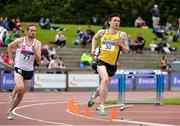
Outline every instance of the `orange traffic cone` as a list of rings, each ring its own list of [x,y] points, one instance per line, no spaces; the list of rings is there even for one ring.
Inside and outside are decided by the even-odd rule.
[[[72,99],[68,99],[67,107],[68,111],[73,112],[74,110],[74,100]]]
[[[86,117],[91,117],[92,114],[89,108],[90,107],[86,107],[84,114]]]
[[[77,104],[75,104],[74,111],[75,114],[80,115],[80,106]]]
[[[114,120],[112,119],[117,119],[118,115],[117,109],[113,108],[112,111],[111,119]]]

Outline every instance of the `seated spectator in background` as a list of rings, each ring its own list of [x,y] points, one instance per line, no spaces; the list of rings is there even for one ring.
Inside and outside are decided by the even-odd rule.
[[[10,31],[9,24],[8,17],[5,17],[2,23],[2,25],[6,30]]]
[[[3,54],[0,55],[2,55],[2,59],[3,59],[2,63],[5,67],[5,69],[4,73],[11,73],[12,69],[12,66],[10,64],[10,58],[7,52]]]
[[[53,59],[49,62],[48,69],[48,73],[54,73],[52,72],[56,71],[56,73],[61,73],[60,68],[65,68],[62,58],[61,59],[58,55],[54,55]]]
[[[168,54],[172,52],[170,51],[176,51],[176,48],[174,48],[170,47],[170,44],[166,42],[162,41],[164,40],[160,38],[156,48],[154,49],[157,51],[160,53],[160,52],[163,53]]]
[[[62,47],[66,45],[66,39],[64,35],[60,32],[58,32],[55,37],[55,42],[50,42],[53,44],[57,45],[59,48],[59,46]]]
[[[61,57],[59,57],[59,68],[66,68],[66,66],[64,64],[63,58]]]
[[[166,42],[169,43],[173,41],[173,32],[171,31],[172,32],[168,32],[166,38]]]
[[[83,32],[81,31],[77,31],[77,36],[73,42],[73,45],[79,46],[81,42],[83,34]]]
[[[9,20],[9,28],[11,32],[14,28],[16,28],[16,24],[15,20],[16,22],[15,18],[12,18],[10,22]]]
[[[134,25],[136,26],[134,27],[141,28],[148,28],[145,21],[139,16],[135,21]]]
[[[167,34],[173,31],[171,30],[173,30],[171,21],[167,21],[166,24],[165,29],[164,27],[164,31],[165,35],[169,35]]]
[[[46,18],[45,22],[43,17],[41,17],[39,21],[39,27],[43,29],[47,29],[56,31],[60,31],[61,30],[66,31],[66,28],[61,28],[57,26],[52,26],[52,25],[49,18]]]
[[[81,56],[81,63],[79,65],[80,69],[82,69],[86,68],[86,67],[91,65],[93,61],[92,57],[91,57],[88,47],[87,49],[86,47],[84,52]]]
[[[41,17],[39,21],[39,26],[40,28],[44,28],[44,17]]]
[[[45,47],[41,48],[41,63],[49,63],[50,59],[49,54],[47,48],[43,48]]]
[[[53,57],[56,53],[56,51],[54,47],[51,43],[49,43],[43,47],[47,50],[48,54],[48,57],[51,59],[53,59]]]
[[[150,46],[150,50],[153,51],[155,51],[155,48],[159,47],[157,46],[158,45],[153,42],[155,41],[153,41],[148,45]]]
[[[14,32],[10,31],[8,36],[6,37],[5,44],[6,48],[13,40],[12,35],[13,33]]]
[[[163,56],[160,63],[160,68],[163,70],[167,70],[171,67],[170,66],[168,63],[167,55],[163,55]]]
[[[142,51],[144,48],[145,42],[144,38],[143,38],[141,33],[139,33],[136,38],[134,42],[133,43],[132,47],[131,48],[132,50],[137,52],[138,54],[138,52],[141,53],[142,53]]]
[[[82,37],[82,46],[86,48],[88,43],[90,43],[91,38],[90,35],[89,36],[86,30]]]
[[[86,28],[86,32],[89,36],[91,39],[95,34],[95,33],[92,29],[90,25],[89,25],[87,29]]]
[[[15,26],[17,30],[22,30],[20,18],[18,17],[17,17],[15,22]]]
[[[14,40],[21,37],[21,34],[19,29],[18,31],[15,27],[13,30],[12,37],[13,41]]]
[[[158,40],[157,47],[155,47],[155,50],[159,52],[159,53],[162,52],[163,53],[164,52],[163,48],[164,46],[164,42],[162,38],[161,38]]]
[[[180,41],[180,27],[176,32],[174,36],[173,37],[173,41],[178,42],[176,41]]]
[[[153,28],[153,33],[156,35],[157,39],[162,38],[163,40],[163,37],[164,31],[162,30],[160,25],[159,24],[157,25]]]

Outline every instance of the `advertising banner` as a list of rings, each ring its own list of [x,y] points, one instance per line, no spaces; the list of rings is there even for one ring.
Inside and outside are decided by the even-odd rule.
[[[66,74],[35,74],[34,77],[34,88],[66,88]]]
[[[171,89],[173,90],[180,89],[180,73],[171,73]]]
[[[3,89],[13,89],[15,85],[14,79],[14,75],[11,73],[1,73],[0,76],[1,77],[0,80],[1,80],[0,87]],[[34,84],[34,79],[33,77],[30,83],[30,88],[33,88]]]
[[[69,74],[68,83],[69,81],[68,86],[71,87],[98,87],[99,83],[99,76],[96,74]]]
[[[13,74],[9,73],[2,73],[1,75],[0,73],[1,77],[1,88],[4,89],[13,89],[15,85]]]

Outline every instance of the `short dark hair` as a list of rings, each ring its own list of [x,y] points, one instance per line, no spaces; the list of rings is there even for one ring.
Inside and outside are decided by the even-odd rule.
[[[109,20],[110,22],[112,18],[115,17],[119,17],[120,19],[120,15],[117,13],[112,13],[111,15],[110,13]]]
[[[29,27],[35,26],[35,27],[37,26],[33,23],[31,23],[27,25],[27,32],[29,29]]]

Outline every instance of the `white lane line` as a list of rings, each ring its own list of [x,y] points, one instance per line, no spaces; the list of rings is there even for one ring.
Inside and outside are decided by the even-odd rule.
[[[143,125],[158,126],[174,126],[172,125],[165,124],[159,123],[152,123],[148,122],[136,121],[122,120],[115,119],[111,120],[110,118],[110,120],[97,118],[93,117],[88,117],[81,114],[79,115],[71,112],[66,109],[66,113],[67,112],[74,115],[81,117],[92,119],[96,120],[109,122],[112,121],[118,122],[131,124],[136,125],[136,124],[139,125]],[[82,105],[85,104],[87,103],[85,103],[78,103]]]
[[[13,114],[17,115],[17,116],[31,120],[42,122],[46,123],[51,124],[59,125],[72,126],[72,125],[62,123],[49,121],[45,120],[44,120],[33,118],[19,114],[15,112],[16,110],[21,109],[28,107],[38,106],[42,105],[57,104],[61,103],[65,103],[68,101],[63,101],[65,102],[57,102],[45,103],[31,104],[23,106],[18,107],[13,110]],[[171,125],[156,123],[143,122],[139,121],[122,120],[115,119],[117,120],[114,120],[112,121],[118,122],[132,124],[136,124],[140,125],[138,124],[142,125],[140,124],[146,125],[150,125],[165,126],[171,126]],[[113,120],[110,119],[111,120],[97,118],[93,117],[87,117],[83,115],[78,115],[68,111],[69,110],[65,110],[69,113],[80,117],[87,118],[95,120],[104,121],[109,122]],[[85,102],[80,102],[82,103],[77,103],[82,105],[84,104],[88,104]]]
[[[16,110],[25,108],[29,107],[38,106],[45,105],[54,104],[65,103],[68,101],[63,101],[65,102],[53,102],[45,103],[31,104],[18,107],[13,110],[13,114],[20,117],[31,120],[45,123],[49,124],[60,125],[69,126],[73,126],[68,124],[56,122],[44,120],[39,119],[35,118],[32,118],[28,116],[25,116],[21,114],[19,114],[15,112]]]
[[[63,100],[57,99],[43,100],[37,100],[39,99],[31,100],[25,100],[23,99],[21,103],[35,102],[40,102],[53,101],[65,101],[67,99]],[[8,101],[6,102],[0,102],[0,104],[7,104],[11,102]]]
[[[174,126],[172,125],[164,124],[156,123],[144,122],[138,121],[124,120],[113,119],[113,121],[118,122],[124,122],[129,123],[134,125],[135,124],[139,125],[152,126]]]

